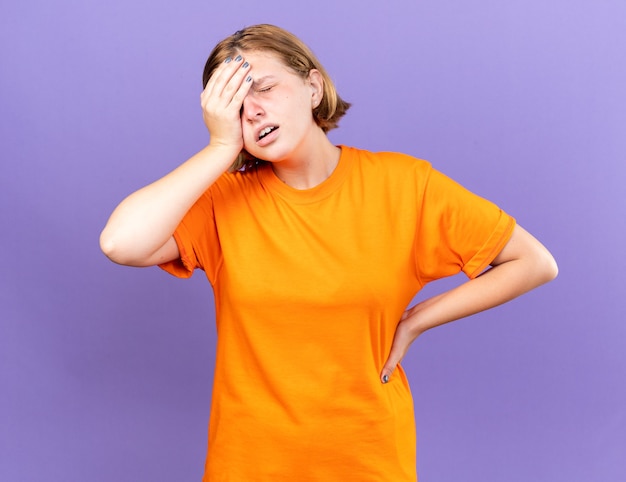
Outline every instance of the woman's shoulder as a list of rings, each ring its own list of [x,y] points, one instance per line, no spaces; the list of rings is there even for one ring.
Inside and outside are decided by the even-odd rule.
[[[374,151],[346,146],[341,147],[354,161],[363,166],[375,167],[387,171],[398,171],[405,172],[409,171],[426,173],[430,171],[432,167],[430,162],[406,153],[391,151]]]

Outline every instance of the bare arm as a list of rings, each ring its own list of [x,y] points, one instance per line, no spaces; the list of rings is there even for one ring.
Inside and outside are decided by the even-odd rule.
[[[101,250],[114,262],[134,266],[148,266],[175,259],[179,255],[177,246],[173,239],[172,234],[188,210],[201,195],[232,163],[236,155],[226,150],[221,151],[208,146],[169,174],[153,183],[135,192],[122,201],[111,215],[100,237]]]
[[[511,238],[492,263],[492,268],[475,278],[451,290],[421,302],[405,312],[397,327],[395,337],[388,359],[381,372],[381,379],[384,384],[397,365],[405,355],[410,345],[416,338],[427,330],[502,304],[555,278],[558,272],[555,260],[542,244],[520,226],[516,226]]]
[[[201,96],[204,119],[210,133],[210,144],[166,176],[132,194],[122,201],[113,212],[101,234],[100,241],[101,249],[113,262],[133,266],[148,266],[169,261],[179,256],[178,248],[173,238],[174,231],[186,213],[197,200],[233,162],[244,144],[241,129],[240,109],[251,84],[245,81],[249,70],[248,64],[244,67],[240,57],[236,61],[226,62],[218,68],[209,81]]]

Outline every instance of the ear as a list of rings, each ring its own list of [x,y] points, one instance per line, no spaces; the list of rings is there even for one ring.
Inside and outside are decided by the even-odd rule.
[[[311,88],[311,98],[312,108],[316,108],[321,102],[323,98],[324,92],[324,80],[320,72],[316,69],[311,69],[309,73],[308,80],[309,84]]]

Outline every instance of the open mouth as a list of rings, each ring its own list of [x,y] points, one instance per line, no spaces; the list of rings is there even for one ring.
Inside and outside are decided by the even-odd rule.
[[[258,141],[262,139],[275,130],[278,129],[278,126],[269,126],[265,128],[259,133]]]

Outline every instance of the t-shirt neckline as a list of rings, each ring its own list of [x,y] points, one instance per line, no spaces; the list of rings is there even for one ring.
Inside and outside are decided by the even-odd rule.
[[[283,198],[294,203],[305,204],[318,201],[327,197],[337,190],[345,180],[350,170],[351,164],[351,157],[349,154],[349,149],[342,145],[337,145],[341,150],[340,157],[337,165],[329,177],[316,186],[311,188],[302,190],[294,188],[286,184],[277,177],[269,163],[264,164],[259,170],[258,173],[260,180],[265,187],[271,191],[276,193]]]

